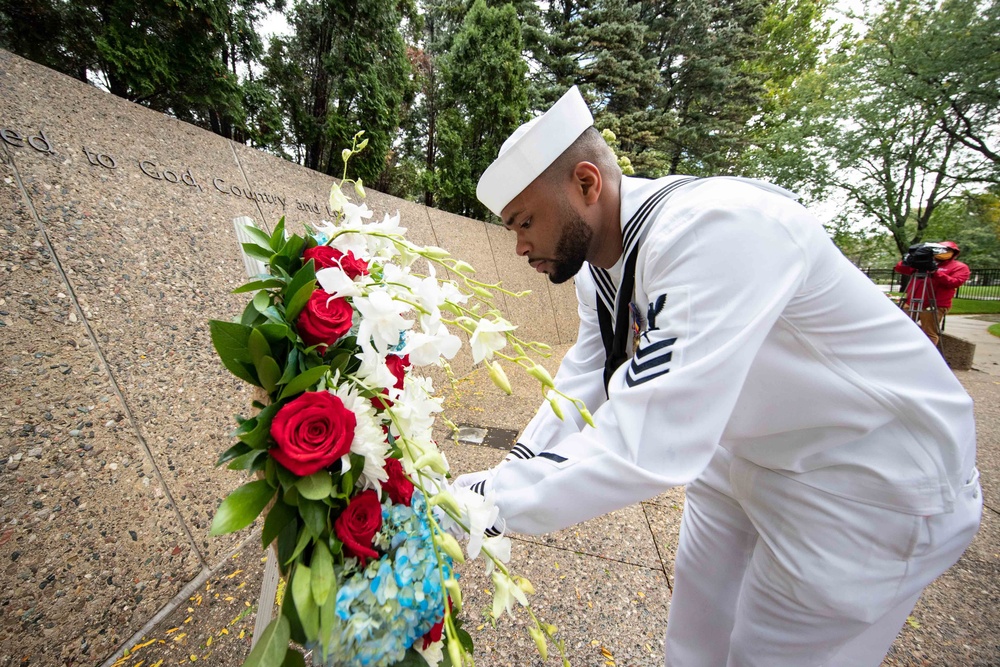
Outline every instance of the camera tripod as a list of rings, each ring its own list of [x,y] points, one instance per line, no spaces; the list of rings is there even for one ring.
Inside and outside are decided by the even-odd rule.
[[[919,279],[920,283],[915,285],[913,290],[907,289],[900,301],[900,306],[907,314],[928,336],[940,351],[942,347],[941,336],[943,329],[943,315],[939,317],[934,286],[928,272],[917,272],[910,277],[911,282]]]

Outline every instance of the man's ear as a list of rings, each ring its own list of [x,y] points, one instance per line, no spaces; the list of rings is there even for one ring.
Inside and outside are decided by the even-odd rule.
[[[600,197],[603,183],[601,172],[597,166],[589,162],[583,161],[576,164],[573,174],[574,189],[581,195],[585,204],[589,206],[597,203]]]

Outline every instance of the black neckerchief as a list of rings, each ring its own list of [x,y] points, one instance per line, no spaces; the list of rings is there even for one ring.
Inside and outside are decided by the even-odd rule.
[[[623,244],[625,261],[622,269],[621,284],[616,294],[613,281],[607,270],[590,265],[591,274],[597,287],[597,303],[598,319],[606,355],[604,381],[606,392],[612,375],[626,361],[629,336],[629,303],[633,295],[635,280],[635,269],[639,248],[649,228],[647,222],[655,211],[669,195],[682,186],[698,179],[690,177],[675,180],[661,188],[646,199],[636,212],[623,227]],[[612,306],[616,312],[612,321]]]

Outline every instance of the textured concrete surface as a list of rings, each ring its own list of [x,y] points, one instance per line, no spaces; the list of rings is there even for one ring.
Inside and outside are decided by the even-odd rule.
[[[136,106],[0,51],[0,128],[21,139],[0,142],[0,495],[0,667],[104,665],[239,664],[248,651],[265,557],[253,529],[213,540],[206,533],[219,500],[243,481],[238,474],[212,467],[217,454],[227,447],[232,414],[247,410],[250,392],[219,365],[209,344],[206,320],[237,315],[245,300],[228,292],[242,282],[243,266],[233,236],[231,218],[246,214],[270,229],[284,213],[293,229],[321,220],[331,180]],[[659,665],[684,491],[678,490],[553,535],[515,539],[514,567],[536,583],[536,607],[544,619],[559,626],[573,665]],[[889,665],[1000,665],[1000,519],[1000,340],[985,334],[986,321],[951,316],[945,329],[977,343],[973,370],[956,373],[976,401],[986,513],[982,531],[964,558],[927,591],[885,662]],[[372,192],[369,203],[378,214],[400,210],[416,241],[439,244],[479,267],[483,279],[534,290],[526,308],[505,298],[502,309],[515,315],[525,335],[558,345],[549,370],[575,336],[575,303],[571,285],[551,286],[516,258],[506,232]],[[494,429],[520,430],[542,401],[536,385],[507,368],[518,393],[507,398],[465,360],[455,364],[460,376],[446,406],[452,421]],[[466,567],[466,622],[478,646],[479,665],[537,665],[522,616],[491,626],[483,620],[488,580]],[[456,474],[494,465],[504,455],[498,448],[444,443]]]

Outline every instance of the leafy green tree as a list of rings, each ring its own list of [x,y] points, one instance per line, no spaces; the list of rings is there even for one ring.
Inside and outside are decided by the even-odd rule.
[[[451,48],[439,65],[443,86],[438,120],[440,153],[435,172],[438,205],[446,210],[484,220],[489,219],[490,213],[476,198],[475,191],[479,177],[497,155],[503,142],[525,118],[527,107],[527,65],[522,57],[522,37],[516,11],[512,5],[488,7],[484,0],[476,0],[466,16],[461,30],[455,35]]]
[[[371,182],[382,172],[398,127],[400,110],[407,94],[407,63],[404,42],[399,30],[401,17],[399,4],[382,0],[358,0],[349,4],[334,0],[299,0],[288,18],[295,34],[273,40],[264,61],[265,81],[288,116],[284,139],[292,146],[292,157],[311,169],[330,174],[339,174],[342,168],[341,151],[358,131],[365,130],[369,148],[350,162],[356,177]]]
[[[852,263],[861,268],[868,268],[891,269],[900,259],[892,237],[884,229],[877,226],[859,227],[841,218],[826,228],[833,242]]]
[[[839,191],[849,202],[842,215],[876,222],[890,232],[901,255],[911,244],[921,241],[936,208],[966,184],[982,180],[985,160],[941,126],[939,110],[911,96],[902,82],[908,76],[894,58],[900,46],[920,39],[925,20],[914,15],[918,8],[908,0],[899,0],[868,19],[869,30],[861,37],[847,34],[821,69],[800,77],[790,95],[793,120],[776,128],[771,138],[770,170],[778,182],[816,197]]]
[[[764,101],[763,76],[745,65],[758,58],[760,48],[757,27],[764,15],[763,0],[716,0],[712,2],[697,2],[693,0],[652,0],[641,4],[640,18],[646,26],[646,55],[654,62],[659,74],[659,82],[650,104],[649,122],[635,138],[627,137],[624,127],[616,132],[638,172],[655,174],[678,173],[708,174],[729,172],[748,143],[748,121],[759,113]]]
[[[926,0],[914,0],[894,7],[894,18],[914,25],[915,29],[885,52],[885,65],[899,71],[898,83],[903,93],[936,112],[940,128],[964,147],[981,155],[992,164],[994,173],[982,176],[996,182],[1000,179],[1000,32],[1000,2],[973,0],[945,0],[940,4]]]
[[[0,0],[0,46],[84,81],[95,81],[114,94],[207,128],[227,137],[246,140],[243,92],[239,69],[246,68],[258,58],[263,47],[252,25],[265,9],[280,8],[283,0],[190,0],[186,2],[139,2],[120,0]]]
[[[1000,188],[994,186],[989,191],[979,193],[966,191],[942,204],[935,212],[927,228],[925,238],[931,241],[953,240],[961,247],[961,260],[972,266],[978,268],[1000,268]]]
[[[764,91],[760,112],[750,119],[748,126],[750,145],[740,157],[739,171],[766,178],[770,175],[771,160],[779,158],[783,150],[798,150],[798,146],[775,145],[771,142],[783,125],[800,122],[796,114],[795,87],[815,72],[820,63],[824,48],[832,37],[832,21],[828,16],[831,0],[778,0],[767,5],[763,20],[755,27],[759,45],[757,58],[746,62],[745,67],[756,74],[763,83]]]

